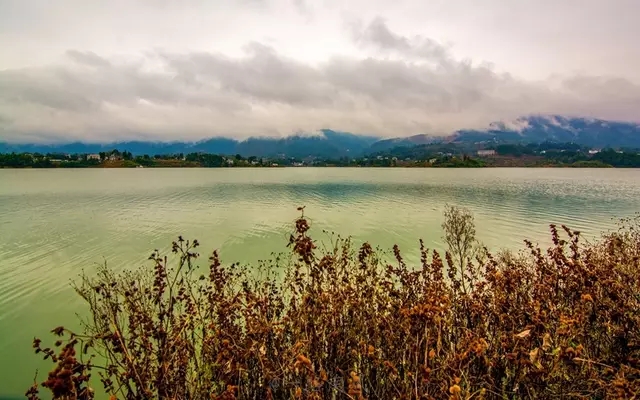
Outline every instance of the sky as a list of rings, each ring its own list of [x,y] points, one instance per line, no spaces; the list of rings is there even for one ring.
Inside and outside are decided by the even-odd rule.
[[[0,0],[0,141],[27,142],[150,140],[196,140],[209,137],[285,136],[297,133],[312,133],[324,128],[387,137],[423,134],[444,135],[459,129],[483,128],[493,121],[506,121],[533,114],[554,114],[640,122],[640,0],[627,0],[109,0]]]

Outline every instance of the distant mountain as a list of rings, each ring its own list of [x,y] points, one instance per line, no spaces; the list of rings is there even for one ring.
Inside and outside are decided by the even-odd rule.
[[[447,140],[452,142],[461,143],[490,142],[495,143],[527,143],[558,142],[563,143],[572,142],[580,145],[600,148],[609,147],[623,147],[640,148],[640,124],[635,123],[611,121],[589,118],[572,118],[553,115],[549,116],[538,116],[521,117],[513,121],[491,123],[487,130],[460,130],[451,135]]]
[[[537,115],[533,116],[522,117],[512,121],[500,121],[491,123],[487,129],[479,130],[459,130],[448,136],[440,136],[418,135],[407,137],[380,140],[371,146],[371,152],[382,152],[396,148],[417,146],[436,143],[458,143],[462,144],[485,143],[532,143],[553,142],[564,143],[571,142],[585,146],[597,148],[614,147],[623,147],[640,148],[640,124],[634,123],[610,121],[588,118],[572,118],[554,115],[546,116]]]
[[[433,136],[422,134],[408,137],[387,139],[381,140],[376,142],[370,147],[369,152],[373,153],[382,152],[399,147],[409,147],[422,145],[443,142],[447,140],[447,136]]]
[[[311,156],[320,157],[354,157],[388,151],[394,148],[420,146],[436,143],[444,144],[453,143],[472,145],[479,143],[514,143],[571,142],[596,148],[613,147],[625,147],[640,148],[640,124],[584,118],[571,118],[559,116],[543,116],[537,115],[519,118],[515,120],[494,122],[485,129],[479,130],[459,130],[448,136],[417,135],[409,137],[386,139],[330,130],[325,129],[314,135],[296,135],[284,138],[252,138],[242,141],[226,138],[213,138],[197,142],[153,142],[135,141],[104,144],[95,144],[78,142],[56,145],[14,144],[0,143],[0,152],[81,153],[94,153],[116,149],[137,154],[168,154],[202,152],[217,154],[268,157],[284,156],[300,158]]]
[[[380,139],[376,137],[362,136],[344,132],[338,132],[330,130],[321,130],[322,135],[306,136],[292,136],[276,140],[268,138],[252,138],[242,142],[238,143],[237,152],[243,155],[270,156],[285,155],[291,157],[305,157],[309,156],[324,157],[353,157],[363,155],[370,147],[374,143]]]
[[[168,154],[202,152],[216,154],[275,157],[281,155],[300,158],[312,156],[319,157],[361,156],[380,138],[330,130],[322,130],[318,134],[310,135],[297,135],[284,138],[252,138],[242,141],[226,138],[213,138],[197,142],[149,142],[135,141],[104,144],[96,144],[76,142],[72,143],[52,145],[16,144],[0,143],[0,152],[65,153],[95,153],[117,149],[121,151],[128,151],[134,154]]]
[[[154,142],[130,141],[105,144],[87,143],[77,142],[61,144],[18,144],[0,143],[0,153],[17,152],[42,153],[62,153],[73,154],[96,153],[117,149],[121,151],[128,151],[134,154],[148,154],[152,155],[157,154],[180,153],[187,147],[194,144],[178,142]]]

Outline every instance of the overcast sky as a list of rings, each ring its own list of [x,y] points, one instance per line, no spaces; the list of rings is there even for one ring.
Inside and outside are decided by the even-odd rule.
[[[281,136],[325,128],[385,136],[449,133],[458,128],[482,128],[495,120],[509,120],[528,114],[565,114],[640,122],[640,0],[631,0],[89,0],[0,0],[0,140],[25,142],[70,140],[109,141],[129,139],[178,140],[212,137]]]

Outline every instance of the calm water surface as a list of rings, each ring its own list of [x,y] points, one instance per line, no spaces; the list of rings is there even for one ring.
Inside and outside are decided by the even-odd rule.
[[[640,170],[512,169],[302,169],[176,169],[0,170],[0,371],[0,398],[20,397],[32,381],[34,370],[40,367],[40,377],[45,377],[50,364],[42,364],[30,349],[34,335],[50,340],[49,330],[57,325],[77,326],[75,313],[84,311],[83,305],[69,286],[82,270],[90,272],[105,261],[114,268],[142,266],[151,250],[158,248],[168,253],[171,241],[179,234],[200,240],[203,254],[217,247],[225,261],[254,262],[284,250],[297,206],[306,205],[317,238],[323,239],[322,229],[354,236],[357,245],[366,240],[385,248],[399,244],[409,260],[417,260],[418,238],[423,238],[430,248],[442,248],[440,225],[444,204],[448,202],[469,207],[475,213],[479,238],[491,248],[519,248],[524,237],[546,244],[548,223],[564,223],[592,237],[614,227],[614,218],[631,215],[640,210]]]

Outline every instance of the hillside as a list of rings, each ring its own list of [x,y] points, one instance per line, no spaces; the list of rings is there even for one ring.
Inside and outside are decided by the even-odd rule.
[[[625,122],[607,121],[598,119],[582,118],[571,118],[559,116],[529,116],[519,118],[513,121],[500,121],[491,123],[487,129],[481,130],[459,130],[448,136],[431,136],[422,134],[403,138],[397,138],[382,140],[372,146],[372,152],[382,152],[398,147],[405,147],[420,146],[437,143],[479,144],[519,143],[521,144],[551,142],[562,143],[574,143],[584,146],[596,148],[615,147],[640,148],[640,124]]]
[[[492,123],[484,130],[459,130],[447,136],[434,136],[423,134],[407,137],[384,139],[325,129],[314,135],[295,135],[283,138],[254,137],[241,141],[229,138],[212,138],[196,142],[156,142],[134,141],[103,144],[75,142],[51,145],[0,143],[0,153],[14,152],[65,153],[95,153],[117,149],[121,151],[129,151],[135,155],[146,154],[169,154],[201,152],[215,154],[267,157],[287,156],[299,158],[310,157],[355,157],[383,152],[396,148],[452,143],[467,145],[489,145],[505,143],[517,143],[521,144],[550,142],[563,143],[573,143],[594,148],[640,148],[640,124],[584,118],[573,118],[558,116],[527,116],[511,121],[500,121]]]
[[[607,147],[631,147],[636,148],[640,147],[640,124],[625,122],[607,121],[598,119],[582,118],[571,118],[559,116],[528,116],[513,121],[492,123],[487,130],[461,130],[454,133],[448,140],[455,142],[511,142],[528,143],[557,142],[562,143],[571,142],[586,146],[602,148]]]
[[[311,156],[320,157],[331,157],[358,156],[364,154],[379,138],[329,130],[322,130],[319,135],[304,136],[296,135],[283,138],[251,138],[241,141],[228,138],[213,138],[195,142],[149,142],[135,141],[100,144],[96,143],[84,143],[78,142],[52,145],[0,143],[0,153],[67,153],[71,154],[84,153],[96,153],[117,149],[121,151],[128,151],[136,155],[143,155],[189,153],[201,152],[215,154],[273,157],[280,155],[299,158]]]

